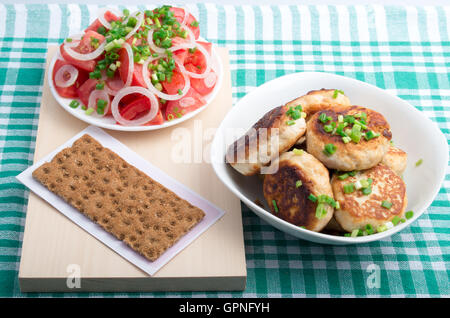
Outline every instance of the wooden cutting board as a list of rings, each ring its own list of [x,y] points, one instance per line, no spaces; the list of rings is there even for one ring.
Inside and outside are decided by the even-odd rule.
[[[203,111],[193,118],[176,126],[154,131],[142,132],[132,132],[106,131],[137,153],[226,212],[222,218],[155,274],[151,277],[130,263],[73,223],[58,211],[32,192],[29,197],[19,274],[21,292],[82,291],[118,291],[122,292],[167,291],[207,291],[244,290],[246,281],[246,267],[240,202],[218,179],[209,163],[199,159],[199,147],[207,154],[212,135],[203,137],[200,128],[204,131],[218,127],[222,119],[232,106],[231,85],[228,51],[220,47],[218,51],[223,63],[224,74],[222,87],[214,101]],[[53,97],[50,91],[46,74],[45,76],[34,160],[38,160],[87,126],[87,124],[73,117],[60,106]],[[191,163],[176,163],[171,159],[175,144],[180,143],[179,137],[186,134],[191,136]],[[80,288],[68,288],[67,281],[76,282],[72,279],[78,273],[80,277]],[[48,49],[47,66],[58,48],[53,46]]]

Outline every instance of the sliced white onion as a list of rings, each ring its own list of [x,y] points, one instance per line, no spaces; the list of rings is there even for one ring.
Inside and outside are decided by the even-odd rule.
[[[189,12],[187,6],[184,6],[183,8],[184,12],[184,16],[183,20],[181,24],[184,25],[186,25],[186,23],[190,13]]]
[[[155,88],[150,79],[148,67],[149,63],[156,59],[161,58],[161,56],[157,58],[148,58],[143,65],[143,72],[142,70],[144,80],[148,88],[152,93],[161,98],[167,100],[178,100],[185,96],[189,90],[191,86],[189,77],[183,71],[184,67],[179,61],[175,60],[175,62],[179,68],[184,79],[185,85],[183,89],[180,94],[169,95],[160,91]]]
[[[158,101],[154,95],[149,90],[139,86],[130,86],[120,90],[114,98],[111,104],[111,108],[112,114],[115,120],[121,124],[127,126],[137,126],[145,124],[154,119],[157,114],[159,107]],[[127,95],[138,93],[148,97],[151,103],[151,108],[149,112],[143,116],[134,120],[128,120],[122,117],[119,110],[119,103],[122,98]]]
[[[125,48],[128,55],[128,69],[127,78],[125,83],[122,82],[122,84],[120,87],[116,86],[116,88],[110,86],[107,82],[112,83],[112,81],[108,79],[104,71],[102,74],[102,78],[105,82],[105,89],[108,93],[109,94],[115,96],[120,89],[130,86],[132,81],[134,69],[134,59],[132,49],[130,45],[126,42],[123,44],[123,48]]]
[[[108,112],[111,104],[110,99],[108,93],[104,90],[100,90],[94,89],[91,93],[89,97],[88,104],[88,108],[93,108],[94,110],[94,114],[97,116],[101,117],[105,116]],[[97,108],[97,101],[98,99],[102,99],[106,101],[107,101],[107,105],[104,110],[104,114],[99,114],[96,112]]]
[[[67,46],[69,45],[64,44],[64,48],[68,55],[69,55],[73,58],[80,61],[85,61],[92,60],[96,58],[102,54],[104,50],[106,44],[106,40],[104,40],[99,46],[97,49],[92,52],[86,54],[82,54],[77,52],[72,49],[72,46]]]
[[[64,46],[67,47],[77,47],[80,42],[83,35],[84,34],[76,34],[71,36],[70,35],[71,42],[68,42],[66,37],[65,41],[64,39]]]
[[[135,34],[137,30],[141,27],[144,17],[144,13],[139,11],[136,11],[128,16],[124,23],[126,25],[130,17],[133,17],[137,19],[137,21],[135,27],[127,34],[125,38],[126,40],[130,38],[131,36]]]
[[[181,68],[182,66],[182,71],[188,75],[193,78],[204,78],[208,76],[210,72],[211,68],[211,60],[210,56],[207,51],[201,44],[197,44],[196,47],[205,57],[206,67],[205,71],[203,73],[199,73],[191,72],[186,70],[182,64]]]
[[[204,81],[205,86],[209,88],[212,88],[215,84],[217,80],[217,77],[215,73],[211,71],[210,72],[205,78]]]
[[[122,16],[121,15],[121,13],[113,9],[112,9],[105,7],[103,8],[101,8],[98,12],[98,19],[103,26],[108,29],[111,29],[112,27],[110,22],[106,21],[105,17],[104,17],[106,12],[109,11],[116,15],[118,17]]]
[[[55,75],[55,82],[56,86],[63,88],[68,87],[73,85],[77,79],[79,72],[74,66],[67,64],[59,68]]]
[[[183,108],[186,108],[195,105],[196,102],[194,98],[192,97],[185,97],[179,100],[179,106]]]

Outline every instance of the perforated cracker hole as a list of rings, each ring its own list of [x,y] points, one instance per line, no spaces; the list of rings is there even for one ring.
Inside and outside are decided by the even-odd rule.
[[[46,168],[43,169],[43,172],[46,174],[50,173],[50,169],[46,167]]]
[[[110,182],[110,179],[106,177],[104,177],[103,180],[104,183],[107,184]]]
[[[104,205],[100,202],[97,202],[96,205],[97,208],[102,208],[103,206]]]

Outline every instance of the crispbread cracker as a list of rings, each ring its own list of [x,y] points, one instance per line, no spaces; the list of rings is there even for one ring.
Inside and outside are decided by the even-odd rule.
[[[92,220],[136,251],[151,261],[155,260],[176,242],[193,227],[202,220],[205,214],[202,210],[194,206],[128,163],[110,149],[104,147],[89,135],[85,134],[73,143],[72,147],[64,149],[54,156],[51,162],[43,164],[34,171],[31,175],[51,191],[59,196]]]

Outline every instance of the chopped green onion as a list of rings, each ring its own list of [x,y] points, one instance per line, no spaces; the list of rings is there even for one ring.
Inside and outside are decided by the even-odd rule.
[[[272,200],[272,202],[275,212],[278,213],[279,211],[275,200]]]
[[[355,190],[355,185],[352,183],[348,183],[343,186],[344,193],[346,194],[353,193]]]
[[[303,149],[299,149],[295,148],[294,147],[293,152],[295,155],[302,155],[304,154],[304,150]]]
[[[337,177],[339,178],[337,179],[344,180],[349,177],[349,174],[347,173],[345,173],[343,174]]]
[[[351,131],[350,137],[353,142],[358,143],[360,140],[362,135],[361,132],[361,125],[355,124],[354,124]]]
[[[374,233],[374,229],[372,225],[371,224],[367,224],[365,227],[365,231],[370,235]]]
[[[333,98],[335,99],[339,96],[337,95],[340,94],[344,95],[344,92],[341,90],[339,90],[335,89],[333,94]]]
[[[355,176],[357,173],[357,171],[351,171],[347,173],[351,176]]]
[[[360,231],[359,229],[356,229],[352,231],[350,236],[353,237],[357,237]]]
[[[295,185],[297,189],[298,188],[302,186],[302,181],[301,180],[297,180]]]
[[[286,125],[290,126],[295,124],[295,120],[288,120],[290,121],[286,121]]]
[[[177,95],[182,95],[183,93],[181,89],[178,89],[177,93],[179,94]]]
[[[92,108],[88,108],[85,112],[86,115],[91,115],[94,111],[94,109]]]
[[[396,226],[401,220],[401,218],[397,215],[395,215],[393,219],[391,221],[394,226]]]
[[[337,148],[334,144],[326,144],[324,148],[324,151],[323,151],[326,156],[330,156],[334,154],[336,152]]]
[[[100,114],[104,114],[104,110],[107,104],[107,101],[102,99],[98,99],[97,102],[97,113]]]
[[[355,120],[355,118],[354,117],[350,115],[346,115],[344,118],[344,122],[346,122],[350,124],[354,124]]]
[[[198,21],[194,21],[189,25],[193,27],[198,27],[199,25]]]
[[[76,108],[81,104],[76,100],[72,100],[69,105],[71,108]]]
[[[386,231],[388,229],[386,225],[382,225],[378,227],[377,226],[377,231],[378,233]]]
[[[128,16],[130,13],[130,11],[128,9],[124,9],[123,12],[124,16]]]
[[[73,41],[72,40],[71,38],[67,38],[66,41],[67,42],[69,43]]]
[[[327,113],[321,113],[319,116],[319,120],[323,123],[325,123],[329,121],[329,117],[325,114]]]
[[[333,129],[332,125],[326,125],[322,128],[324,128],[324,131],[328,133],[333,131]]]
[[[366,188],[370,186],[369,181],[365,179],[361,179],[363,180],[360,180],[360,183],[362,188]]]
[[[383,208],[390,209],[392,207],[392,203],[388,201],[384,200],[385,201],[382,201],[381,205]]]
[[[365,133],[365,139],[368,141],[372,139],[380,136],[380,133],[375,133],[371,130],[370,130]]]
[[[372,193],[372,189],[369,185],[368,187],[366,187],[361,190],[364,195],[368,195]]]
[[[311,194],[308,196],[308,199],[313,202],[316,202],[317,201],[317,197],[315,195]]]
[[[315,213],[316,218],[321,219],[327,214],[327,212],[326,205],[323,203],[319,203],[316,208],[316,215]]]
[[[96,85],[96,89],[99,90],[103,90],[104,88],[104,84],[105,86],[104,82],[100,82],[102,83],[97,83]]]
[[[416,167],[420,166],[423,162],[423,159],[419,159],[415,164]]]
[[[351,138],[347,136],[343,136],[345,137],[342,137],[342,141],[346,144],[350,142],[351,140]]]
[[[413,217],[414,213],[413,211],[407,211],[405,214],[406,219],[411,219]]]

